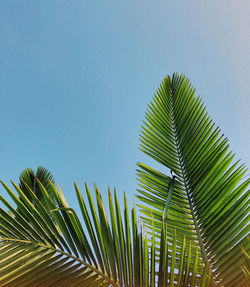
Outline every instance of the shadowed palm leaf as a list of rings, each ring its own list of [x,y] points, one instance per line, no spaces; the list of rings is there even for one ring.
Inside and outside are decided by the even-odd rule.
[[[40,201],[43,199],[41,189],[38,182],[39,180],[45,188],[49,194],[52,200],[55,201],[53,197],[53,192],[49,183],[50,182],[55,183],[55,180],[53,176],[46,168],[39,166],[38,167],[36,171],[36,172],[29,168],[26,169],[22,171],[19,177],[20,183],[19,181],[19,186],[20,188],[28,198],[32,201],[32,196],[31,198],[29,189],[31,189],[36,196]]]

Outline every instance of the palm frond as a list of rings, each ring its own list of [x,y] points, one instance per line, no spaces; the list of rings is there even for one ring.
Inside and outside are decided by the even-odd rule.
[[[21,172],[20,176],[19,177],[19,187],[25,194],[30,200],[32,200],[29,194],[30,194],[29,189],[31,189],[35,194],[40,201],[42,200],[42,193],[38,182],[39,180],[48,192],[52,200],[55,202],[55,200],[53,197],[53,192],[51,191],[51,187],[49,183],[50,182],[54,183],[55,185],[55,180],[51,172],[45,168],[40,166],[38,166],[36,171],[32,170],[31,168],[27,168]]]
[[[186,76],[175,74],[171,77],[167,76],[162,82],[146,112],[146,120],[142,126],[141,137],[141,150],[155,160],[170,170],[175,174],[175,178],[159,172],[149,166],[139,163],[138,165],[139,193],[138,197],[142,202],[139,206],[142,213],[143,221],[151,227],[151,213],[153,214],[155,228],[160,228],[163,214],[168,223],[168,235],[170,240],[174,241],[174,229],[177,228],[177,245],[181,246],[184,235],[199,247],[199,257],[203,259],[204,263],[212,268],[215,282],[225,286],[240,286],[242,281],[240,263],[242,256],[239,248],[240,244],[247,246],[246,236],[249,232],[248,218],[249,210],[249,198],[250,194],[247,189],[250,179],[242,180],[246,170],[245,166],[234,161],[234,154],[229,151],[228,140],[224,137],[208,115],[200,97],[195,97],[195,91]]]
[[[161,240],[157,241],[154,233],[150,236],[138,223],[134,205],[130,218],[125,194],[124,198],[124,217],[121,212],[116,191],[114,191],[114,201],[109,190],[108,194],[110,219],[108,219],[99,190],[95,186],[95,202],[86,184],[84,197],[75,183],[75,189],[84,225],[73,209],[69,207],[61,189],[57,189],[53,183],[49,183],[56,202],[52,200],[46,188],[38,181],[42,196],[41,202],[34,192],[26,185],[29,195],[28,197],[17,185],[12,182],[15,192],[2,182],[3,186],[18,208],[16,209],[0,194],[0,199],[8,210],[0,209],[0,287],[57,286],[138,286],[158,287],[188,284],[192,286],[210,286],[210,275],[209,268],[200,261],[197,252],[194,258],[191,251],[193,247],[191,242],[184,239],[181,251],[177,246],[175,238],[173,242],[168,241],[166,229],[166,224],[162,225],[160,235]],[[84,201],[83,197],[87,198],[88,204]]]

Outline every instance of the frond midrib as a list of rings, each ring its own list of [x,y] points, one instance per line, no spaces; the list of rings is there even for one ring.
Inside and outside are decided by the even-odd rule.
[[[178,138],[178,135],[175,123],[175,117],[173,107],[173,97],[172,82],[171,80],[170,100],[170,106],[171,120],[174,137],[177,154],[181,173],[185,188],[187,197],[189,204],[193,222],[196,232],[196,233],[200,248],[202,257],[205,263],[209,265],[209,263],[206,251],[204,244],[202,240],[202,235],[199,228],[194,211],[193,205],[191,199],[187,182],[187,178],[182,154]]]

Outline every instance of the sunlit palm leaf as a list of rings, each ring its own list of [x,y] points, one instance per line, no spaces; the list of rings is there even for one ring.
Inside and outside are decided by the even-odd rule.
[[[151,226],[151,213],[155,220],[154,227],[160,229],[163,213],[168,223],[168,235],[173,242],[174,238],[174,229],[177,228],[177,246],[181,247],[181,243],[184,235],[199,246],[200,258],[202,257],[205,264],[212,267],[215,281],[225,286],[240,286],[242,279],[240,267],[240,261],[242,256],[238,244],[247,245],[246,237],[249,232],[248,218],[249,210],[249,199],[250,193],[246,190],[250,179],[242,180],[247,168],[242,165],[233,162],[234,155],[228,151],[228,143],[208,115],[200,98],[195,96],[195,92],[186,76],[174,74],[172,78],[169,76],[165,78],[151,103],[147,112],[141,135],[141,150],[170,170],[175,174],[175,178],[159,172],[143,164],[139,164],[138,174],[139,178],[139,198],[142,202],[140,206],[143,220],[147,225]]]
[[[198,256],[192,259],[191,243],[184,240],[180,256],[176,240],[169,242],[167,236],[166,227],[161,226],[161,241],[154,244],[155,235],[149,236],[142,231],[142,227],[138,225],[134,206],[133,207],[130,220],[125,195],[124,198],[124,216],[122,216],[116,193],[114,203],[110,192],[108,193],[109,203],[110,221],[106,214],[100,192],[95,187],[96,199],[96,205],[86,184],[86,195],[88,202],[88,209],[79,188],[75,185],[79,205],[85,226],[84,227],[73,209],[69,207],[60,188],[58,189],[50,182],[50,188],[56,201],[51,200],[48,192],[40,182],[42,201],[38,200],[34,192],[26,186],[29,191],[29,198],[25,195],[19,187],[13,183],[16,194],[6,184],[1,183],[19,209],[14,209],[0,194],[0,199],[8,210],[0,209],[0,287],[78,286],[130,286],[137,287],[174,286],[178,281],[181,287],[184,283],[193,286],[210,286],[209,279],[209,269],[204,267]]]
[[[55,205],[44,187],[40,185],[43,195],[43,200],[47,202],[46,206],[50,206],[50,210],[46,209],[37,198],[35,194],[30,190],[30,197],[32,197],[32,201],[28,199],[20,189],[13,183],[19,197],[17,196],[3,183],[6,190],[18,207],[18,210],[14,210],[1,195],[0,199],[8,207],[14,216],[11,216],[1,208],[0,226],[1,246],[6,252],[13,251],[0,262],[0,286],[71,286],[71,282],[79,282],[78,286],[89,286],[90,283],[96,286],[103,286],[103,284],[118,286],[113,279],[99,269],[95,261],[95,257],[87,241],[86,236],[78,219],[73,210],[69,209],[66,203],[60,195],[55,186],[51,183],[55,198],[57,198],[57,204]],[[33,276],[37,272],[39,276]],[[29,218],[28,222],[25,218]]]

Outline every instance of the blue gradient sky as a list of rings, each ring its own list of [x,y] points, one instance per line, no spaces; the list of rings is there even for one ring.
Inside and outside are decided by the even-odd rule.
[[[102,189],[116,186],[119,192],[126,191],[130,201],[136,190],[136,161],[148,162],[147,158],[138,150],[138,136],[146,107],[163,77],[176,71],[184,73],[188,76],[207,106],[209,113],[229,139],[232,149],[249,167],[250,161],[249,151],[250,137],[249,124],[250,96],[250,4],[249,0],[200,1],[148,1],[144,0],[124,1],[82,1],[48,0],[36,1],[2,0],[0,4],[0,31],[1,35],[0,56],[0,128],[1,132],[0,147],[1,162],[0,167],[0,178],[5,181],[11,178],[16,181],[21,171],[27,167],[35,168],[39,165],[46,166],[60,183],[69,202],[75,207],[74,180],[82,188],[85,180],[90,186],[94,181]]]

